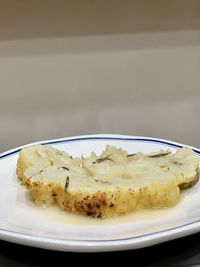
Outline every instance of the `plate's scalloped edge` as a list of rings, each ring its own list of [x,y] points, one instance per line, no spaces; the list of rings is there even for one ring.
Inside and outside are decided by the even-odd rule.
[[[80,141],[97,140],[104,140],[133,141],[150,142],[154,143],[158,143],[170,146],[177,148],[188,147],[194,150],[194,152],[200,155],[200,149],[199,149],[195,147],[176,142],[170,140],[151,137],[139,136],[124,135],[112,134],[96,134],[92,135],[83,135],[54,139],[39,141],[20,146],[2,153],[0,155],[0,159],[4,158],[19,152],[22,148],[32,145],[38,144],[47,145],[63,143],[70,142]]]
[[[158,244],[179,238],[194,234],[200,231],[200,220],[190,223],[171,229],[167,229],[163,231],[150,234],[144,235],[137,237],[115,240],[95,240],[91,241],[85,240],[68,240],[36,236],[14,232],[13,231],[5,230],[0,229],[0,239],[6,241],[18,244],[47,249],[59,251],[74,252],[99,252],[120,251],[125,250],[138,249]]]

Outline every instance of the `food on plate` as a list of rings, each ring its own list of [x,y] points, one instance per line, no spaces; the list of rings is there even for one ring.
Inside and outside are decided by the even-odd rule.
[[[101,218],[120,216],[138,209],[163,208],[171,207],[179,202],[181,190],[185,189],[194,185],[199,180],[199,169],[200,157],[196,156],[193,150],[189,148],[183,148],[179,149],[174,153],[168,150],[163,152],[163,150],[147,154],[139,152],[131,154],[119,148],[108,145],[103,152],[99,155],[93,152],[88,156],[73,157],[66,153],[52,147],[37,145],[33,145],[23,148],[20,152],[17,164],[17,175],[23,185],[28,189],[33,200],[39,205],[43,205],[47,206],[55,202],[62,210],[86,215]]]

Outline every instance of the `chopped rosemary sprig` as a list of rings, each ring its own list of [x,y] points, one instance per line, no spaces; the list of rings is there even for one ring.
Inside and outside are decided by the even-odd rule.
[[[127,157],[135,156],[137,153],[132,153],[134,154],[128,154]]]
[[[69,185],[69,176],[67,176],[65,184],[65,189],[64,187],[65,191],[66,192]]]
[[[168,152],[163,152],[153,155],[149,155],[147,156],[152,158],[165,156],[171,153],[171,151],[166,151]]]
[[[94,178],[93,179],[95,182],[99,182],[105,184],[109,182],[107,181],[102,181]]]
[[[101,158],[95,159],[97,160],[93,162],[93,164],[98,163],[100,163],[106,160],[114,161],[111,159],[110,160],[110,156],[113,154],[109,154],[109,155],[103,158]]]

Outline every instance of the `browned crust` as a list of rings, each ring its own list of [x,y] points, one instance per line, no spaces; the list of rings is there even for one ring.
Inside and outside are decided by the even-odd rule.
[[[78,192],[74,194],[65,191],[61,186],[53,184],[44,184],[36,182],[31,183],[30,179],[28,179],[23,183],[28,189],[32,198],[38,205],[45,204],[49,204],[55,201],[62,210],[76,213],[83,214],[97,218],[102,218],[118,216],[123,215],[129,212],[137,209],[152,208],[160,208],[172,206],[178,202],[179,196],[179,190],[178,186],[174,186],[170,188],[171,190],[164,188],[161,191],[159,188],[149,192],[148,188],[144,188],[136,192],[130,188],[123,192],[120,190],[113,192],[115,193],[103,192],[99,191],[91,195],[87,195],[83,193]],[[170,196],[173,195],[173,198]]]

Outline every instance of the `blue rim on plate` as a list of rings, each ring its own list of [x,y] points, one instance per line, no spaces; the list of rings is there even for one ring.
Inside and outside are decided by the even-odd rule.
[[[40,236],[36,236],[29,234],[25,234],[11,230],[5,229],[0,229],[0,238],[3,240],[26,245],[37,247],[50,249],[64,251],[90,252],[105,251],[111,251],[131,249],[139,248],[160,243],[169,240],[177,238],[199,232],[200,228],[200,219],[195,220],[195,221],[181,225],[182,226],[172,227],[168,229],[134,237],[123,238],[111,240],[80,240],[56,238],[52,238]],[[148,137],[132,136],[112,135],[86,135],[84,136],[79,136],[75,137],[63,138],[52,140],[42,141],[30,144],[29,145],[37,144],[48,145],[54,145],[64,143],[74,142],[95,141],[122,141],[135,142],[133,141],[141,142],[154,143],[176,148],[189,147],[193,149],[195,153],[199,156],[200,154],[200,150],[197,148],[167,140],[163,139],[154,138]],[[18,153],[23,147],[28,146],[26,145],[8,151],[0,154],[0,159],[4,159]],[[162,232],[162,238],[160,235]]]
[[[176,148],[188,147],[192,148],[195,153],[199,155],[200,155],[200,149],[191,146],[185,145],[164,139],[153,138],[149,137],[141,137],[137,136],[133,137],[127,136],[122,137],[122,135],[117,135],[111,134],[113,135],[104,135],[98,134],[100,135],[86,135],[74,137],[62,138],[52,140],[42,141],[37,142],[28,144],[29,145],[38,144],[44,145],[48,145],[73,142],[78,141],[86,141],[90,140],[103,141],[107,140],[118,141],[137,141],[154,143],[161,144]],[[23,147],[28,146],[24,145],[0,154],[0,159],[1,159],[19,152]]]

